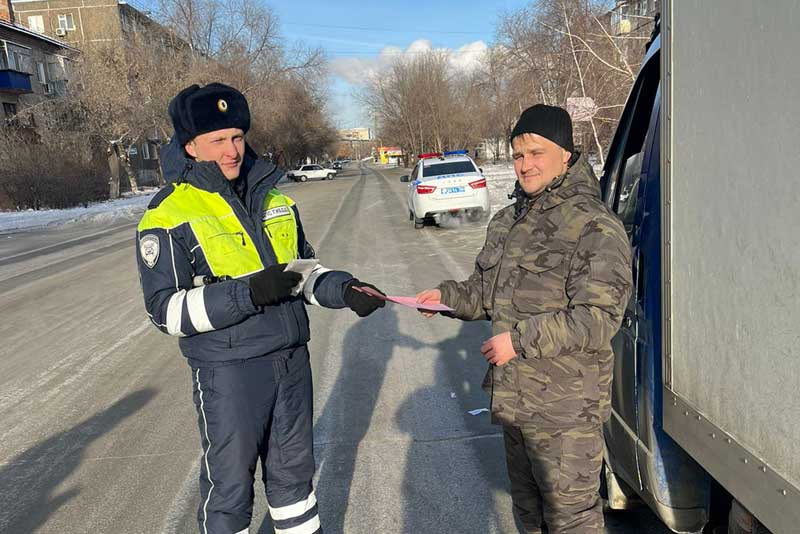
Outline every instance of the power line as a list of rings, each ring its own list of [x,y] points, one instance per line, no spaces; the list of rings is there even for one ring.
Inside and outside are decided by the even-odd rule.
[[[393,28],[371,27],[342,26],[338,25],[330,25],[306,23],[301,23],[289,22],[284,25],[315,27],[333,29],[340,29],[364,31],[374,31],[400,33],[414,33],[429,32],[439,34],[470,35],[487,35],[487,32],[471,31],[446,31],[438,29],[432,29],[416,28],[408,30]]]
[[[325,50],[326,54],[334,56],[354,57],[363,56],[368,56],[371,58],[382,56],[401,56],[422,55],[440,52],[438,49],[431,49],[423,51],[415,51],[383,52],[375,53],[360,51],[333,51]],[[442,50],[442,52],[448,55],[454,54],[456,50],[451,49],[447,50]]]

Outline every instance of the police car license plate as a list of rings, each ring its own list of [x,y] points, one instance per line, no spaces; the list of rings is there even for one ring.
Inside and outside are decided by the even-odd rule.
[[[458,187],[443,187],[441,190],[443,195],[459,193],[463,193],[466,189],[462,186]]]

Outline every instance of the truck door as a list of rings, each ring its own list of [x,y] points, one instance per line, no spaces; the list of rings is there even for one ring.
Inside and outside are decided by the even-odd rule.
[[[659,76],[659,54],[655,53],[648,58],[633,87],[609,152],[602,179],[603,200],[622,220],[632,246],[632,269],[634,286],[619,331],[611,341],[615,356],[612,392],[612,416],[604,428],[607,450],[607,462],[610,469],[636,490],[641,490],[645,485],[638,452],[642,434],[640,427],[643,401],[640,344],[640,323],[643,319],[641,310],[643,282],[641,261],[643,257],[640,241],[643,190],[642,183],[642,171],[651,155],[651,147],[658,142],[658,129],[654,126],[657,121]]]

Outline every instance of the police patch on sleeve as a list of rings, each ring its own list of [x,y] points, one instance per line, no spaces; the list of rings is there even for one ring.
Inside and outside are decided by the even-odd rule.
[[[160,245],[159,238],[155,235],[150,234],[143,236],[140,240],[140,256],[147,267],[153,269],[158,260],[160,249]]]

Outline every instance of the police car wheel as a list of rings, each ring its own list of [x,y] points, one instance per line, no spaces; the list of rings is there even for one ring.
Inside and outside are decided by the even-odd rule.
[[[327,177],[328,180],[333,180],[335,176],[335,175],[331,173],[332,174],[328,174]]]
[[[305,182],[307,181],[307,177],[304,175],[302,175],[298,177],[298,180],[301,182]]]
[[[481,208],[467,211],[467,220],[471,222],[477,222],[481,221],[484,217],[484,212]]]
[[[424,227],[424,218],[421,218],[413,217],[414,221],[414,228],[416,229],[420,229]]]

